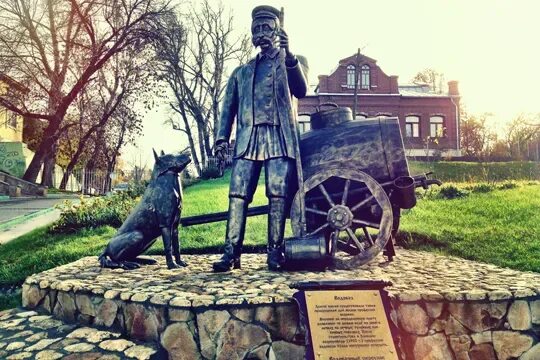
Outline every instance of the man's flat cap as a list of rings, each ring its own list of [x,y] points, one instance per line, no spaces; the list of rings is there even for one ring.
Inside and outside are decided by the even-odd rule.
[[[254,20],[258,18],[270,18],[275,19],[279,18],[280,12],[281,11],[271,6],[266,5],[262,5],[254,8],[252,12],[252,20]]]

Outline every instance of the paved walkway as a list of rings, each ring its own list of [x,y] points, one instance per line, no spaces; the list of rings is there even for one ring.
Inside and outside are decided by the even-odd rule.
[[[3,201],[0,202],[0,245],[8,242],[33,230],[40,227],[45,226],[57,220],[60,215],[60,211],[54,208],[55,205],[61,203],[67,199],[70,200],[78,201],[76,197],[72,196],[56,196],[48,198],[25,198]]]
[[[21,309],[12,309],[0,313],[0,358],[8,360],[23,359],[50,360],[61,359],[72,360],[79,359],[93,360],[138,359],[142,360],[164,358],[155,344],[145,343],[125,339],[118,333],[107,331],[103,331],[83,326],[66,324],[47,315],[40,315],[34,311],[28,311]]]

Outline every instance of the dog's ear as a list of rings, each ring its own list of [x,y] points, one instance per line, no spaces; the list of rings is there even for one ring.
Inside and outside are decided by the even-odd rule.
[[[155,162],[158,163],[159,161],[159,157],[155,150],[152,148],[154,157],[155,158]]]
[[[166,154],[164,152],[162,149],[160,155],[162,156]]]

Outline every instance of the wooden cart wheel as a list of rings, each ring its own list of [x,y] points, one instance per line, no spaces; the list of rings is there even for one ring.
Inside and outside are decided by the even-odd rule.
[[[346,169],[341,166],[325,166],[321,171],[304,181],[306,212],[306,236],[322,232],[326,235],[328,246],[328,251],[332,256],[333,267],[339,269],[352,269],[368,262],[376,256],[385,246],[392,234],[393,215],[391,203],[385,191],[376,180],[362,171]],[[294,198],[291,210],[291,222],[294,235],[298,237],[301,233],[299,193]]]

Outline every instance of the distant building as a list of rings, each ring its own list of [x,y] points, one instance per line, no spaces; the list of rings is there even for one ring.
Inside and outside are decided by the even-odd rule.
[[[13,176],[22,177],[26,169],[26,157],[31,154],[28,150],[23,142],[23,117],[5,108],[0,106],[0,170],[8,173]],[[26,93],[27,89],[14,80],[0,73],[0,94],[5,95],[11,92],[16,92],[18,95]]]
[[[380,116],[395,116],[399,117],[405,147],[409,156],[431,156],[437,152],[444,156],[461,156],[459,140],[459,108],[460,98],[457,81],[448,81],[448,93],[434,93],[428,85],[419,84],[403,85],[398,85],[398,76],[387,76],[378,65],[375,60],[364,55],[360,55],[358,75],[358,103],[356,113],[356,118],[362,118]],[[301,132],[309,130],[309,114],[313,113],[317,106],[329,102],[342,106],[353,108],[354,104],[354,83],[356,67],[356,54],[339,61],[337,68],[329,75],[322,75],[318,77],[319,82],[305,98],[299,100],[299,119]]]

